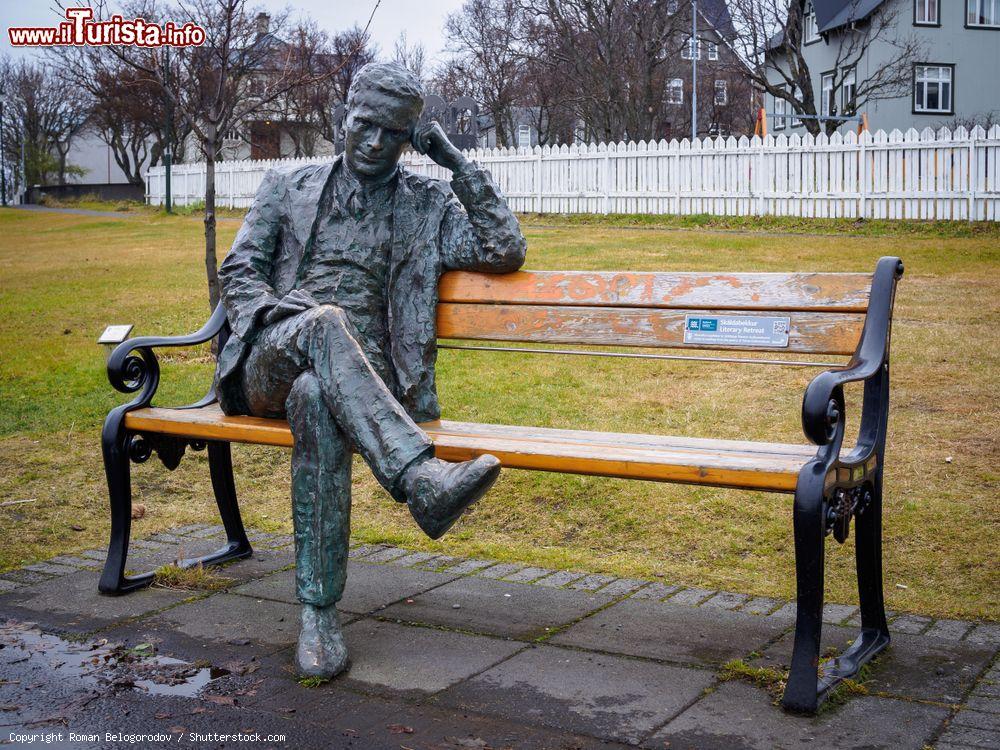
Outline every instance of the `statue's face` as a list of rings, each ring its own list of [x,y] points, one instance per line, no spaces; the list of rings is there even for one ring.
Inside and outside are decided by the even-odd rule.
[[[394,170],[404,147],[409,141],[419,113],[407,102],[375,90],[357,92],[352,106],[345,116],[345,159],[353,171],[361,176],[376,179],[387,176]]]

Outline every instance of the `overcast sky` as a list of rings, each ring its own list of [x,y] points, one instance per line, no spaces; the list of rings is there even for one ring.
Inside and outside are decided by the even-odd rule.
[[[423,43],[431,60],[439,60],[444,51],[445,41],[443,27],[446,15],[459,8],[463,0],[382,0],[371,24],[371,35],[384,55],[389,55],[400,32],[405,30],[409,41]],[[377,0],[296,0],[293,14],[314,18],[322,28],[332,33],[356,24],[364,26]],[[0,54],[22,55],[35,53],[24,48],[11,48],[6,30],[10,26],[44,26],[55,25],[58,17],[52,0],[0,0],[0,23],[3,27]],[[276,0],[250,0],[248,6],[260,5],[266,9],[278,9],[289,7],[289,3]],[[180,22],[187,19],[173,19]]]

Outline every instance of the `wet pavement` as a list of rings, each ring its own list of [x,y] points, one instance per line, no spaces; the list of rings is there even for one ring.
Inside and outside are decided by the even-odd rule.
[[[736,659],[743,665],[787,669],[795,605],[733,593],[419,553],[379,545],[354,547],[341,612],[352,660],[349,672],[318,687],[300,684],[290,669],[298,622],[290,537],[255,533],[255,558],[219,569],[229,579],[219,591],[154,588],[117,598],[97,594],[99,550],[62,557],[0,576],[0,744],[73,748],[166,747],[175,744],[215,747],[390,748],[397,750],[448,748],[856,748],[1000,748],[1000,627],[894,613],[892,647],[869,669],[862,688],[839,697],[812,719],[785,714],[775,703],[775,686],[748,681],[722,666]],[[142,570],[219,546],[219,528],[195,525],[137,542],[129,567]],[[855,606],[829,605],[823,647],[833,653],[854,637]]]

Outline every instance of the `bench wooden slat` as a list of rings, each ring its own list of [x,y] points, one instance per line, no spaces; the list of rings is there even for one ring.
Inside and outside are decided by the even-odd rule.
[[[867,312],[872,275],[860,273],[789,274],[781,273],[670,273],[555,271],[521,271],[515,273],[498,275],[464,272],[449,272],[442,277],[439,292],[441,302],[469,303],[628,307],[693,309],[819,311],[840,312]]]
[[[793,492],[798,472],[815,452],[809,446],[712,440],[646,435],[637,435],[440,421],[422,425],[435,443],[437,456],[450,460],[464,460],[487,453],[497,456],[506,467],[641,479]],[[130,412],[125,420],[127,429],[196,439],[219,440],[290,447],[293,439],[285,421],[252,417],[227,417],[215,406],[189,410],[150,408]]]
[[[788,347],[776,348],[685,344],[683,332],[686,315],[692,312],[633,308],[439,303],[437,310],[437,335],[442,338],[563,344],[655,347],[747,351],[771,351],[822,354],[850,354],[854,352],[863,327],[865,316],[857,313],[781,312],[791,318]],[[724,311],[706,310],[705,314],[718,314]]]

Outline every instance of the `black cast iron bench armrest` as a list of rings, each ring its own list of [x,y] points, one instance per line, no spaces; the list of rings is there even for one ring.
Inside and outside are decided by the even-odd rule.
[[[227,319],[224,306],[220,302],[202,328],[193,333],[179,336],[146,336],[129,339],[118,345],[109,357],[107,364],[108,379],[114,388],[123,393],[134,393],[141,390],[140,394],[129,406],[135,408],[149,405],[159,383],[159,363],[152,349],[163,347],[184,347],[204,343],[218,336],[220,349],[225,344]],[[204,405],[215,400],[213,390],[195,405]]]
[[[843,385],[852,382],[866,382],[866,386],[858,445],[870,446],[875,444],[879,414],[887,400],[880,397],[881,389],[868,388],[868,383],[887,369],[887,356],[896,283],[903,273],[903,262],[897,257],[884,257],[879,260],[873,277],[868,311],[861,337],[854,355],[846,367],[825,371],[813,379],[806,388],[802,406],[802,421],[804,433],[810,441],[819,446],[825,446],[835,441],[844,417]]]

